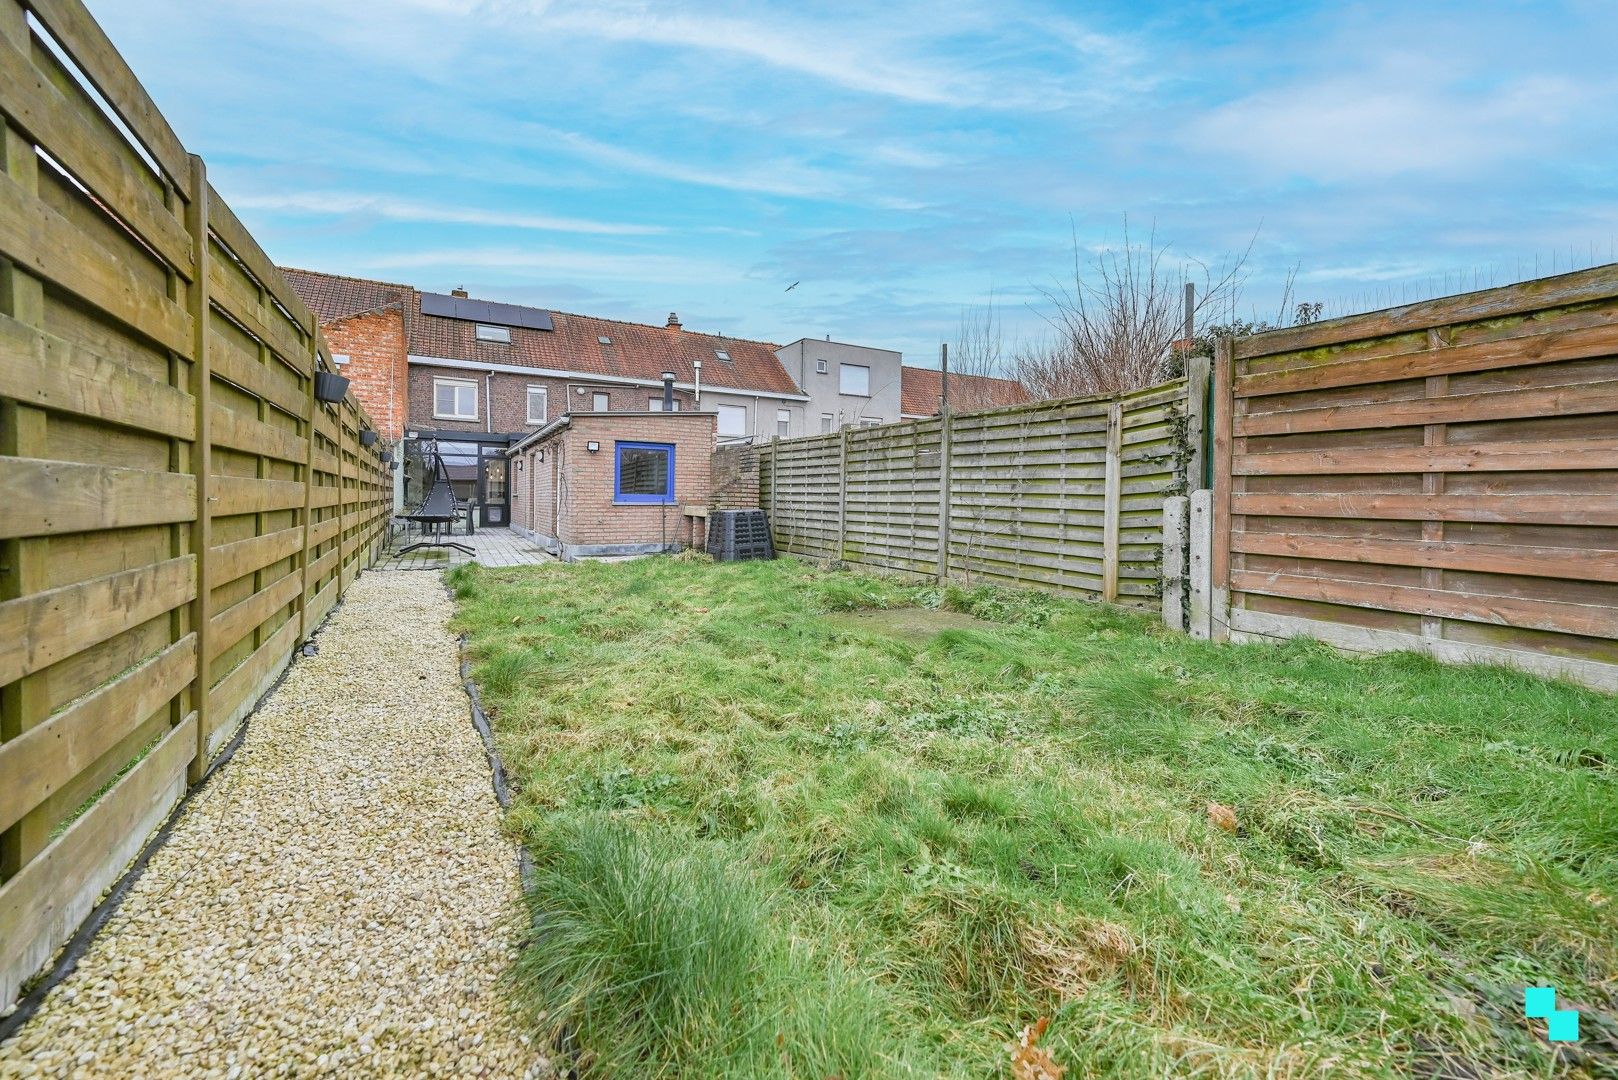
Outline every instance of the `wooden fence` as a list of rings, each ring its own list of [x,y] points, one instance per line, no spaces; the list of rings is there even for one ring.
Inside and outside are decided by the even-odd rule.
[[[769,443],[761,449],[761,505],[768,511],[777,548],[786,553],[926,577],[1041,587],[1155,607],[1159,591],[1163,499],[1200,474],[1206,361],[1185,377],[1127,395],[1055,400]]]
[[[1245,639],[1307,635],[1358,650],[1416,649],[1443,659],[1500,662],[1618,690],[1618,265],[1248,338],[1227,345],[1216,362],[1212,567],[1214,635]]]
[[[376,556],[389,506],[389,476],[359,435],[371,425],[350,397],[337,406],[315,402],[312,372],[329,361],[310,313],[206,180],[203,162],[187,152],[79,0],[0,0],[0,105],[4,126],[4,171],[0,188],[0,1009],[60,946],[223,746],[355,576]]]

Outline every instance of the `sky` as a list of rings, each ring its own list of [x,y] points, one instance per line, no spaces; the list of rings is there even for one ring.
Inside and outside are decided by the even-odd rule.
[[[93,0],[90,7],[221,193],[278,263],[658,325],[675,310],[689,329],[781,342],[814,336],[902,350],[908,361],[935,365],[940,342],[957,340],[963,318],[994,304],[1007,347],[1049,333],[1050,295],[1124,236],[1162,248],[1165,273],[1196,278],[1247,251],[1238,317],[1276,319],[1288,292],[1338,315],[1612,260],[1618,231],[1618,5],[1602,1],[1560,3],[1070,3],[982,0],[832,4],[571,2],[543,0]]]

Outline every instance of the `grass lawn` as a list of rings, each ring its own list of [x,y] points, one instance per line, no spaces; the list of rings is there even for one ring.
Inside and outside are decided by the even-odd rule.
[[[1009,1046],[1027,1024],[1049,1017],[1041,1044],[1072,1079],[1092,1075],[1618,1076],[1618,699],[1492,668],[1444,668],[1413,655],[1347,660],[1318,645],[1213,646],[1164,632],[1146,617],[1033,593],[929,587],[781,562],[720,565],[685,556],[611,564],[456,570],[450,574],[502,752],[521,790],[512,823],[536,857],[538,928],[514,976],[540,1030],[569,1029],[592,1075],[827,1078],[1013,1075]],[[1522,988],[1546,983],[1582,1013],[1580,1042],[1548,1044],[1543,1021],[1522,1019]]]

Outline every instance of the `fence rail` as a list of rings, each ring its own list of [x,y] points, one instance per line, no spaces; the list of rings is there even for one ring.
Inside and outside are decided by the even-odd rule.
[[[1618,690],[1618,265],[1248,338],[1226,345],[1217,361],[1212,557],[1214,631],[1239,639],[1311,636],[1357,650],[1414,649],[1445,659],[1500,662]]]
[[[0,517],[0,1009],[61,945],[183,794],[204,772],[343,590],[376,555],[389,506],[390,477],[359,435],[371,425],[351,396],[334,406],[315,401],[313,371],[330,363],[313,318],[207,180],[202,160],[190,154],[79,0],[0,0],[0,108],[5,146],[0,188]]]
[[[918,576],[1043,587],[1154,607],[1160,590],[1162,502],[1200,474],[1206,361],[1194,362],[1189,376],[1131,394],[1049,401],[770,443],[761,449],[761,503],[768,511],[779,551]]]

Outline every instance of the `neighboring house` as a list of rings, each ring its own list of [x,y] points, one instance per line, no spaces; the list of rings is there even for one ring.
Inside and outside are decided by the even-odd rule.
[[[703,544],[707,512],[715,494],[714,461],[725,450],[715,451],[717,416],[710,411],[581,412],[560,416],[508,449],[515,489],[511,525],[564,559],[663,552]],[[735,462],[728,462],[727,482],[735,484]],[[757,493],[756,454],[751,479]]]
[[[806,429],[792,434],[819,434],[850,426],[873,425],[896,422],[901,418],[901,352],[805,337],[775,351],[785,369],[808,396]]]
[[[373,417],[393,416],[400,421],[387,429],[391,438],[436,439],[450,466],[475,470],[478,480],[457,483],[458,493],[479,503],[482,524],[499,525],[509,522],[510,496],[504,449],[563,415],[590,412],[645,412],[662,408],[663,373],[673,372],[677,410],[701,409],[714,414],[721,441],[761,440],[813,431],[805,414],[808,400],[782,366],[773,344],[685,331],[674,313],[659,327],[472,299],[459,289],[450,294],[425,293],[410,286],[286,268],[287,280],[318,316],[340,370],[351,378],[356,395]],[[407,488],[398,494],[403,503],[420,494]]]
[[[963,412],[1022,404],[1033,400],[1033,396],[1019,381],[987,376],[959,374],[951,372],[948,381],[949,402],[952,412]],[[905,366],[902,370],[902,415],[904,419],[919,419],[941,413],[944,390],[942,373],[935,369]]]

